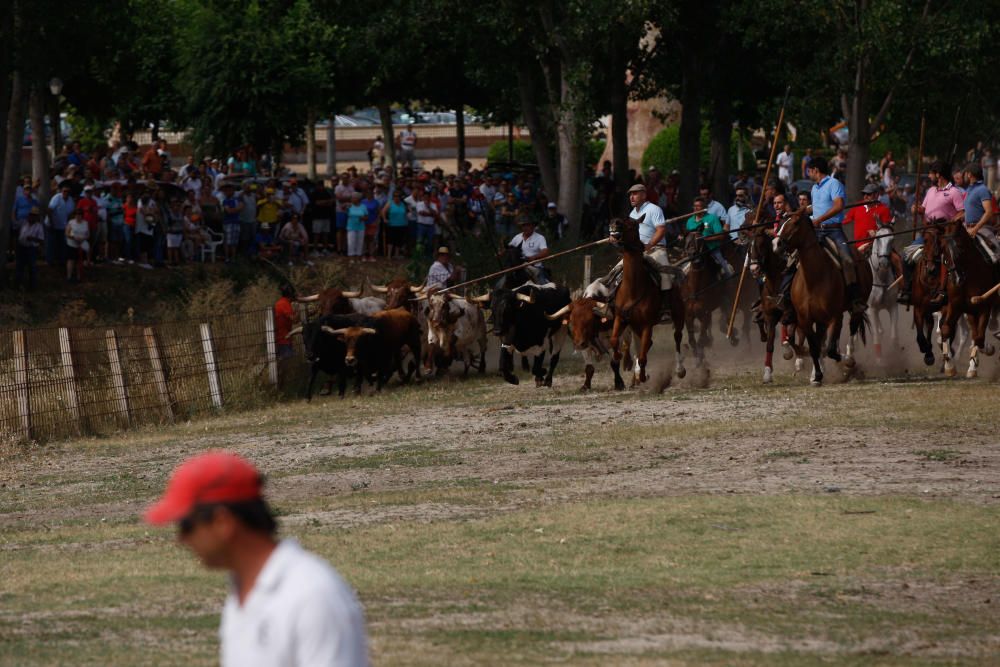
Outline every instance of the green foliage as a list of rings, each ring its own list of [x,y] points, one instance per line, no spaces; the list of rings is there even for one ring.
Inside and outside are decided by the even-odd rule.
[[[585,165],[595,165],[599,161],[602,154],[603,154],[607,144],[607,140],[591,140],[587,143],[585,155]]]
[[[661,173],[666,174],[675,169],[679,168],[680,162],[679,133],[680,129],[679,125],[671,125],[661,130],[648,144],[643,154],[641,164],[643,172],[647,171],[651,166],[655,166]],[[706,167],[710,161],[710,149],[711,145],[708,126],[703,124],[700,140],[700,149],[699,164]],[[734,131],[731,138],[730,164],[735,165],[737,161],[737,149],[740,140],[738,133]],[[749,145],[744,144],[745,156],[750,150]]]
[[[518,162],[532,164],[536,161],[531,141],[517,139],[513,143],[513,150],[514,160]],[[508,161],[509,154],[508,149],[508,142],[505,140],[492,143],[488,150],[487,157],[487,163],[504,162]]]
[[[91,116],[82,116],[74,107],[66,107],[67,124],[72,128],[71,140],[80,142],[83,152],[90,153],[101,147],[106,147],[110,127]]]
[[[884,132],[872,143],[870,152],[871,158],[877,161],[889,150],[893,151],[894,157],[897,163],[897,173],[901,165],[905,165],[905,158],[909,147],[905,139],[899,134],[890,130],[889,132]]]

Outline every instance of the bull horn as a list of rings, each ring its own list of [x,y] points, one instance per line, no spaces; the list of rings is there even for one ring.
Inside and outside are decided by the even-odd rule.
[[[289,331],[288,336],[301,335],[303,331],[303,327],[302,326],[298,326]]]
[[[418,286],[410,286],[410,291],[413,293],[418,293],[424,291],[424,290],[426,286],[426,278],[423,283],[422,283]]]
[[[517,293],[516,296],[518,300],[531,304],[535,302],[534,296],[532,295]]]
[[[560,309],[556,312],[552,314],[546,314],[546,318],[551,321],[559,320],[564,316],[570,312],[570,305],[565,305]]]
[[[297,297],[296,301],[300,303],[307,303],[314,302],[319,300],[319,294],[318,293],[307,296]]]
[[[490,299],[490,294],[486,294],[480,296],[467,298],[469,299],[466,300],[481,304],[488,302]]]
[[[321,330],[325,333],[336,336],[343,335],[347,332],[347,328],[333,329],[332,327],[325,325],[321,326]]]
[[[422,294],[422,295],[414,297],[413,296],[411,300],[416,301],[421,301],[428,300],[430,297],[426,294]]]
[[[342,291],[343,297],[348,298],[357,298],[361,296],[362,290],[356,291]]]
[[[363,335],[374,335],[378,332],[373,328],[372,328],[364,327],[366,328],[361,328],[360,333]]]
[[[608,316],[608,304],[598,302],[594,304],[593,311],[600,316]]]
[[[377,285],[369,282],[369,285],[374,292],[380,293],[384,294],[388,292],[388,287],[384,285]]]

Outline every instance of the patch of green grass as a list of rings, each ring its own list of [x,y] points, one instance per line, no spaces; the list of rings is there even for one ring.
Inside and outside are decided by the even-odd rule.
[[[953,450],[941,448],[943,449],[933,449],[917,450],[913,453],[927,461],[948,462],[957,459],[962,453]]]

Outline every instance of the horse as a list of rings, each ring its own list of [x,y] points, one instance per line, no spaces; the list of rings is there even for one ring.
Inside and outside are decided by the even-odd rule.
[[[655,278],[651,276],[643,256],[645,247],[639,237],[638,228],[644,217],[638,219],[616,218],[610,224],[609,236],[612,242],[622,248],[623,255],[621,283],[615,295],[614,321],[610,341],[613,367],[617,374],[622,357],[622,351],[619,343],[626,327],[631,330],[638,344],[635,359],[632,386],[645,382],[648,353],[652,345],[652,328],[660,322],[661,302],[661,286]],[[675,373],[680,379],[686,375],[681,345],[685,320],[685,304],[679,288],[675,286],[667,292],[674,331],[675,351]]]
[[[916,332],[917,345],[922,354],[925,365],[930,366],[935,363],[933,337],[936,326],[934,315],[938,309],[931,302],[939,288],[941,272],[945,271],[938,226],[928,225],[924,228],[922,252],[914,268],[911,292],[911,305],[913,309],[913,321]]]
[[[977,378],[979,364],[978,353],[980,349],[989,357],[995,353],[994,345],[985,344],[985,336],[993,308],[997,302],[997,295],[993,294],[977,303],[973,303],[973,298],[986,293],[996,282],[995,268],[981,253],[975,245],[976,241],[969,235],[963,223],[959,221],[951,221],[945,225],[945,233],[940,241],[946,260],[950,265],[947,281],[947,302],[942,308],[940,325],[942,354],[945,360],[945,374],[951,378],[957,374],[951,355],[951,345],[955,336],[958,319],[964,314],[969,327],[972,344],[969,353],[969,364],[966,377]]]
[[[873,326],[873,343],[877,361],[881,362],[883,326],[880,317],[880,311],[885,311],[889,319],[889,332],[892,349],[898,349],[898,287],[895,282],[896,277],[891,260],[893,250],[892,239],[892,226],[879,224],[876,234],[867,246],[865,253],[873,278],[872,288],[868,300],[868,306]]]
[[[712,346],[711,320],[713,312],[721,308],[726,294],[726,286],[718,280],[718,266],[708,253],[701,232],[694,231],[687,234],[684,242],[685,280],[681,288],[685,306],[685,322],[689,341],[695,354],[697,363],[700,367],[704,360],[704,348]],[[697,338],[695,334],[695,323],[699,325]]]
[[[813,364],[811,384],[817,386],[822,385],[823,373],[820,357],[825,338],[827,342],[826,356],[838,362],[844,360],[839,351],[838,346],[844,311],[850,307],[841,268],[821,246],[816,231],[808,217],[801,210],[784,219],[773,242],[775,252],[787,247],[799,251],[799,266],[791,285],[791,299],[796,315],[796,326],[802,329],[808,344]],[[867,316],[863,313],[850,317],[850,340],[847,347],[845,365],[853,368],[853,338],[859,334],[865,343]],[[873,280],[869,268],[853,250],[861,296],[866,299],[870,293]]]
[[[775,305],[780,295],[780,287],[783,273],[786,266],[786,260],[774,250],[771,235],[765,227],[758,227],[753,231],[748,248],[748,267],[752,277],[757,281],[760,288],[760,304],[762,319],[760,324],[761,340],[766,346],[763,383],[771,383],[773,379],[773,355],[777,326],[783,314],[782,310]]]

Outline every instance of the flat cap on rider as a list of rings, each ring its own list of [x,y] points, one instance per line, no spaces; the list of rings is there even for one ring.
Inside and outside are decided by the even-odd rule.
[[[629,188],[628,193],[639,192],[645,192],[646,188],[642,183],[633,185]]]
[[[869,195],[872,194],[876,194],[880,192],[880,186],[874,183],[866,184],[862,190],[863,194]]]

